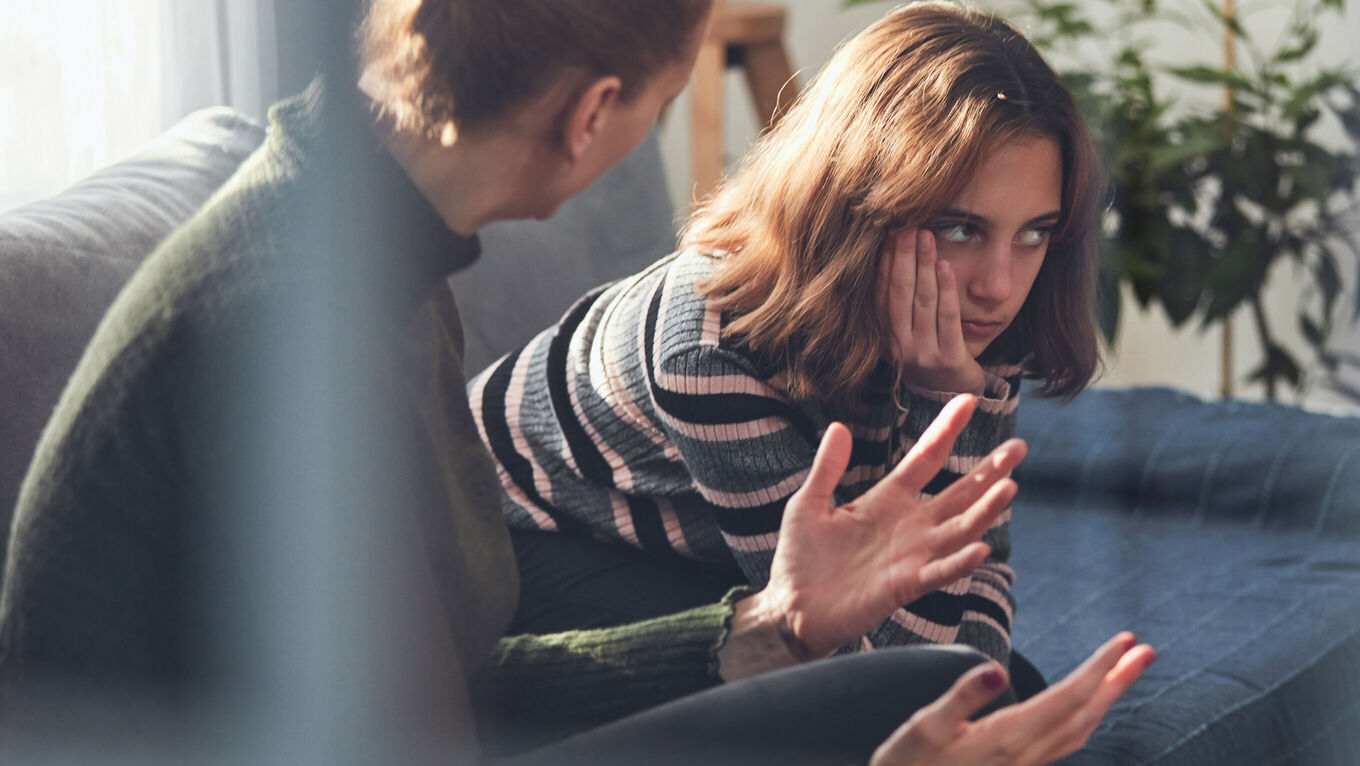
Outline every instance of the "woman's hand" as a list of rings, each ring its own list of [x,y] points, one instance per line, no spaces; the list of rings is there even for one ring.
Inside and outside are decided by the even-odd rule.
[[[877,749],[870,766],[942,766],[987,764],[1029,766],[1049,763],[1081,749],[1110,706],[1155,659],[1155,652],[1147,645],[1136,646],[1133,634],[1123,633],[1110,640],[1064,680],[1024,702],[1002,709],[974,722],[967,719],[998,696],[1007,686],[1005,671],[995,663],[984,664],[961,677],[943,697],[918,712]]]
[[[886,316],[893,341],[891,352],[907,381],[924,388],[942,392],[983,394],[986,379],[980,364],[966,351],[956,278],[950,264],[938,260],[934,236],[929,230],[904,230],[888,235],[879,267],[879,298],[882,313]]]
[[[730,638],[719,654],[721,676],[728,681],[797,662],[822,657],[871,630],[896,609],[967,574],[981,564],[990,550],[979,538],[1005,510],[1018,489],[1008,475],[1027,453],[1025,443],[1014,439],[1003,444],[965,476],[934,497],[922,501],[921,490],[945,464],[955,439],[966,425],[977,403],[970,395],[953,399],[914,447],[884,479],[851,503],[835,508],[832,495],[849,462],[853,439],[843,424],[832,424],[823,439],[806,482],[786,505],[768,586],[762,591],[738,603]]]

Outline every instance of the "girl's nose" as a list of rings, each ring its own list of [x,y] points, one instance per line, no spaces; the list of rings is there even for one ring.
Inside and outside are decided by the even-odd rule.
[[[1010,271],[1011,256],[1009,244],[990,249],[968,286],[969,293],[976,299],[991,302],[1002,302],[1010,297],[1012,281]]]

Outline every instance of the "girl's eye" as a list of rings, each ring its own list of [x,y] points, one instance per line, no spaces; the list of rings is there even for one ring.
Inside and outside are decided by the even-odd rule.
[[[961,243],[966,242],[972,238],[976,234],[975,227],[971,224],[959,222],[960,223],[948,223],[937,226],[934,230],[936,236],[945,241],[955,243]]]
[[[1023,246],[1030,247],[1036,247],[1044,244],[1051,232],[1049,228],[1036,227],[1022,230],[1017,237],[1017,242]]]

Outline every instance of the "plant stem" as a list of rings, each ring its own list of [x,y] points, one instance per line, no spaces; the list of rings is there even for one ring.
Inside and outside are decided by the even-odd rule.
[[[1253,315],[1261,342],[1265,358],[1263,367],[1266,399],[1271,402],[1276,401],[1277,356],[1274,351],[1275,346],[1262,301],[1262,289],[1257,289],[1251,294],[1250,301]]]
[[[1221,325],[1220,394],[1223,398],[1231,398],[1234,393],[1234,372],[1233,324],[1231,312],[1223,316]],[[1224,61],[1224,68],[1232,72],[1236,69],[1235,35],[1231,24],[1225,23],[1223,31]],[[1225,84],[1223,94],[1223,110],[1227,115],[1233,112],[1233,88]],[[1236,0],[1223,0],[1222,11],[1225,19],[1236,19]]]

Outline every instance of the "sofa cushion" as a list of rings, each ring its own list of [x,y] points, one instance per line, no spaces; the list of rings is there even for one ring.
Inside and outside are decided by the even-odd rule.
[[[0,349],[0,462],[0,551],[8,534],[9,518],[39,435],[101,316],[130,274],[170,231],[207,200],[263,138],[263,128],[228,108],[212,108],[189,115],[163,135],[122,162],[93,174],[56,196],[0,214]]]
[[[453,286],[465,323],[465,361],[469,377],[505,353],[522,345],[543,329],[557,322],[576,299],[599,285],[636,273],[674,249],[673,211],[667,190],[655,133],[583,193],[565,203],[548,221],[518,221],[493,224],[482,230],[483,255],[472,267],[453,276]]]
[[[1012,522],[1013,562],[1017,572],[1014,645],[1052,680],[1061,677],[1110,635],[1127,628],[1159,649],[1159,661],[1112,709],[1085,750],[1065,761],[1072,764],[1360,763],[1360,421],[1272,405],[1206,402],[1165,389],[1085,392],[1067,407],[1032,400],[1021,407],[1019,433],[1031,442],[1031,454],[1015,475],[1021,487]]]
[[[265,128],[228,108],[197,111],[129,158],[96,173],[53,198],[35,202],[0,215],[0,373],[0,539],[2,552],[19,488],[42,429],[98,321],[131,273],[165,236],[201,206],[263,139]],[[473,267],[455,276],[454,285],[463,315],[469,373],[473,372],[553,323],[581,295],[594,286],[636,272],[674,247],[673,217],[656,139],[654,135],[549,220],[495,223],[482,231],[483,255]]]

